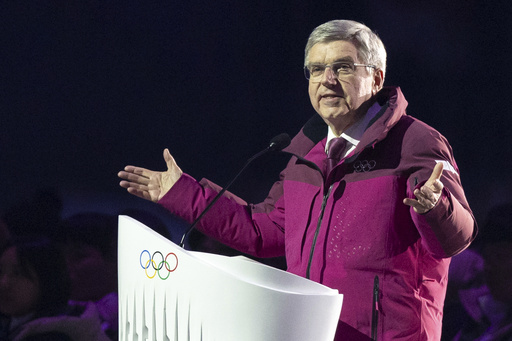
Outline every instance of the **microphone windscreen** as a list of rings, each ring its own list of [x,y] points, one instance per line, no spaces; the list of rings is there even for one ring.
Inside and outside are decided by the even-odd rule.
[[[268,149],[271,151],[280,151],[290,145],[291,141],[289,135],[285,133],[281,133],[273,138],[270,142]]]

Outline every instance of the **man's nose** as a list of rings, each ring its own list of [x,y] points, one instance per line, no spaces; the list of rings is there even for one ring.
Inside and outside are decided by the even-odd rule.
[[[336,84],[337,80],[338,80],[336,75],[330,66],[326,67],[322,76],[322,80],[321,81],[324,85],[327,84],[329,85]]]

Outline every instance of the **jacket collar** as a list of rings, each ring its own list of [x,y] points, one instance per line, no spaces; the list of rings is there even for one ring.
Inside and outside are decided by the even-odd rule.
[[[376,96],[377,101],[382,108],[369,123],[357,147],[354,152],[358,152],[366,147],[384,139],[391,128],[399,121],[402,116],[406,115],[406,108],[408,104],[404,96],[399,87],[384,87]],[[327,138],[328,126],[318,114],[314,114],[303,127],[299,133],[293,139],[290,145],[284,151],[297,154],[297,155],[304,156],[318,143]]]

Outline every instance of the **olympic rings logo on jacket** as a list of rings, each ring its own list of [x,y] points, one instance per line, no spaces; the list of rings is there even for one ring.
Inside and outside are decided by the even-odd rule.
[[[369,160],[371,161],[365,160],[361,160],[363,161],[358,161],[354,163],[354,166],[353,166],[356,173],[367,172],[371,171],[376,165],[376,161],[374,160]]]
[[[148,278],[153,279],[158,274],[161,280],[165,280],[169,278],[171,272],[173,272],[177,269],[178,265],[178,258],[175,253],[171,252],[164,257],[160,251],[156,251],[151,255],[148,250],[143,250],[140,255],[140,266],[144,269],[145,273]],[[157,257],[157,261],[155,261],[155,256]],[[143,256],[147,253],[147,257]],[[163,272],[164,276],[160,273]],[[153,270],[149,269],[152,268]]]

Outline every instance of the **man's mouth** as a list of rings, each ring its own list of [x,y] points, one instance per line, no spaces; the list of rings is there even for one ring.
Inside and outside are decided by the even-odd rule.
[[[334,94],[328,94],[330,95],[325,95],[321,96],[320,100],[322,101],[331,102],[338,101],[342,96]]]

